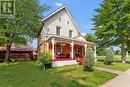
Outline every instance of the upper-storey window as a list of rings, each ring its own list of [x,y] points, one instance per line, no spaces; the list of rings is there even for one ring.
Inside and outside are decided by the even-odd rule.
[[[61,27],[60,26],[56,26],[56,35],[60,36],[61,32],[60,34],[61,30]]]
[[[67,25],[68,24],[71,22],[67,21]]]
[[[61,18],[59,18],[59,21],[61,21]]]
[[[72,30],[69,30],[69,37],[72,38]]]

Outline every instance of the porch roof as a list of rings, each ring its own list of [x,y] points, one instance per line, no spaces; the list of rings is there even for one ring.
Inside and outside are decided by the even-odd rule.
[[[87,44],[90,45],[95,46],[97,44],[84,40],[85,39],[81,40],[83,39],[78,39],[77,37],[73,38],[63,37],[65,36],[57,36],[53,35],[49,36],[46,40],[48,42],[50,42],[52,38],[55,38],[55,41],[59,42],[59,41],[64,42],[68,43],[66,42],[71,43],[71,41],[73,41],[77,43]]]

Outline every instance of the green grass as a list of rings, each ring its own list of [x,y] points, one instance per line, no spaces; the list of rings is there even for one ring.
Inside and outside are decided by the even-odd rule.
[[[27,62],[23,63],[24,62],[20,63],[13,63],[9,64],[5,63],[0,64],[0,87],[98,87],[100,85],[113,78],[118,75],[114,74],[113,74],[101,71],[96,70],[93,72],[84,72],[82,68],[82,66],[67,66],[56,68],[49,70],[45,71],[41,71],[40,66],[38,63],[32,62]]]
[[[98,66],[112,69],[124,71],[130,68],[130,64],[127,63],[115,62],[111,65],[105,65],[104,62],[96,62],[96,66]]]
[[[97,58],[101,59],[105,59],[106,56],[97,56]],[[115,59],[121,59],[121,56],[119,55],[115,55]],[[128,58],[125,59],[130,59],[130,55],[129,54]]]

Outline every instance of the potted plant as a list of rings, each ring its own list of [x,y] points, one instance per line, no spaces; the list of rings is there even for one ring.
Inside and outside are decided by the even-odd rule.
[[[51,68],[52,66],[52,55],[50,51],[44,51],[40,53],[39,60],[41,61],[42,65],[42,69],[45,70],[48,68]]]

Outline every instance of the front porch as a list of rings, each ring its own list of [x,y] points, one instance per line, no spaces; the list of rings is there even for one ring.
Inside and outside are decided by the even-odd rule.
[[[66,65],[75,65],[77,64],[77,60],[79,60],[81,65],[83,63],[83,59],[86,53],[86,49],[91,47],[92,49],[93,47],[95,57],[96,59],[96,48],[95,44],[92,44],[85,42],[75,40],[65,39],[53,37],[53,39],[52,37],[49,43],[48,42],[48,46],[47,49],[48,47],[50,51],[51,49],[53,62],[53,67],[63,66]]]
[[[83,57],[85,54],[85,50],[84,46],[79,44],[78,46],[78,44],[74,44],[73,47],[71,43],[62,42],[58,42],[54,44],[54,61],[53,66],[58,65],[58,66],[71,65],[76,65],[77,64],[77,60],[80,60],[80,64],[84,63],[83,62]],[[49,44],[50,48],[52,48],[52,43]]]

